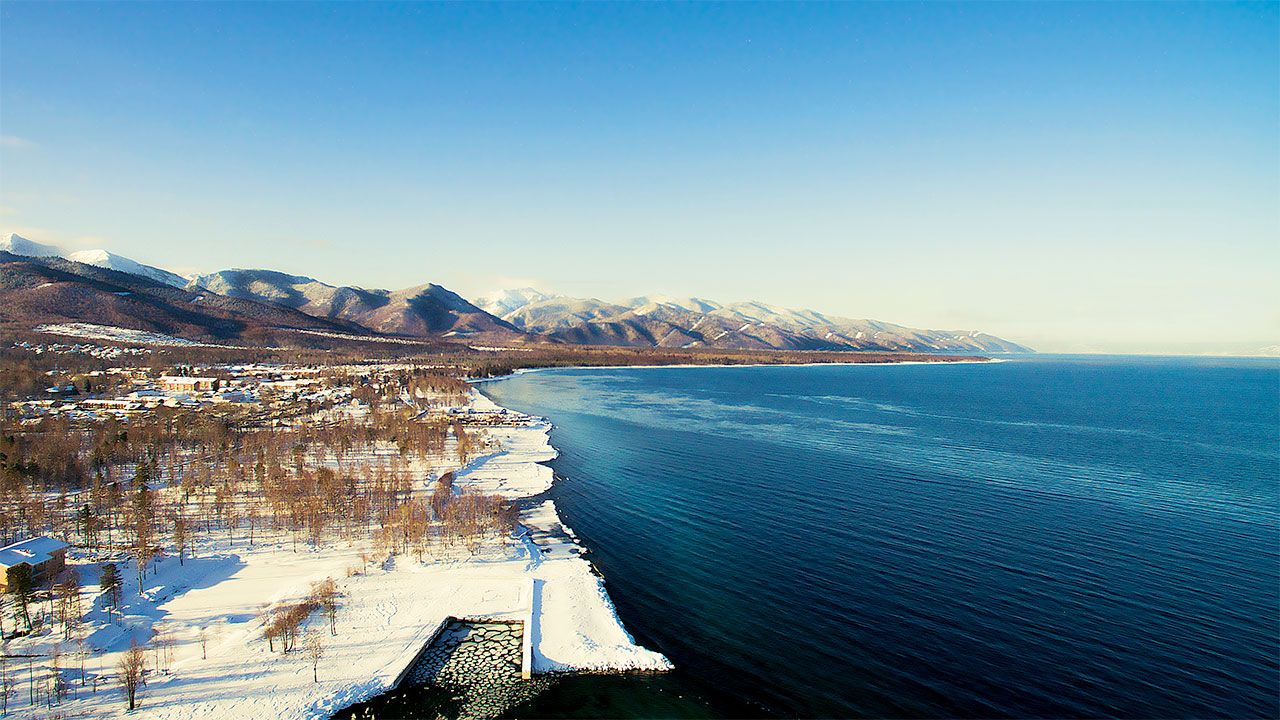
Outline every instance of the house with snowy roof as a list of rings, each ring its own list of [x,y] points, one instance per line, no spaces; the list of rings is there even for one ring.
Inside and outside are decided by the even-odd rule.
[[[0,590],[7,591],[10,584],[10,572],[23,565],[29,566],[31,570],[33,585],[38,586],[52,580],[63,570],[68,543],[46,536],[38,536],[0,548],[0,586]]]
[[[220,383],[218,378],[211,377],[177,376],[164,375],[160,378],[159,383],[166,392],[183,392],[187,393],[203,391],[212,391],[218,389]]]

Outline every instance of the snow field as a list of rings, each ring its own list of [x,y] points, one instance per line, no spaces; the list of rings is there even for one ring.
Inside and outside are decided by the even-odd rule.
[[[70,557],[82,579],[87,641],[86,674],[104,678],[95,691],[78,685],[79,665],[75,644],[64,644],[63,676],[73,684],[75,693],[51,709],[67,717],[125,717],[124,697],[114,679],[116,661],[132,639],[144,643],[159,625],[174,642],[168,673],[154,672],[155,651],[148,650],[148,674],[133,717],[179,720],[190,718],[320,718],[389,689],[429,636],[450,616],[514,619],[529,621],[533,672],[663,670],[672,667],[663,655],[637,646],[620,621],[604,587],[549,500],[522,511],[520,536],[500,546],[490,544],[473,556],[427,557],[424,564],[405,554],[365,564],[368,545],[338,543],[317,550],[299,541],[296,548],[287,534],[259,535],[251,546],[243,528],[232,541],[224,532],[197,547],[195,558],[163,557],[145,577],[140,595],[133,564],[122,560],[123,618],[112,623],[97,590],[99,565]],[[548,442],[549,424],[518,417],[524,424],[484,429],[502,449],[474,461],[457,473],[457,486],[519,500],[545,491],[553,481],[552,471],[543,464],[557,455]],[[322,638],[325,648],[314,683],[311,662],[301,647],[287,654],[271,651],[262,635],[262,614],[267,608],[305,598],[313,582],[332,577],[341,594],[334,636],[322,612],[314,613],[303,629]],[[48,630],[42,635],[10,641],[7,652],[47,654],[60,635]],[[28,706],[25,667],[10,705],[12,717],[46,717],[51,708]],[[425,492],[434,476],[449,468],[410,463],[416,487]],[[476,411],[498,411],[498,407],[473,389],[469,407]],[[200,629],[205,628],[207,658],[201,658]]]

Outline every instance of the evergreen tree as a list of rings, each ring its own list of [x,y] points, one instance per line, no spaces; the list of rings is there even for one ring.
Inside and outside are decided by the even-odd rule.
[[[29,611],[29,603],[31,602],[34,585],[31,566],[23,563],[7,569],[8,591],[15,597],[15,617],[24,620],[28,633],[32,630],[32,622]]]
[[[121,591],[122,581],[115,563],[107,563],[103,566],[100,581],[100,588],[106,595],[108,607],[117,611],[121,598]]]

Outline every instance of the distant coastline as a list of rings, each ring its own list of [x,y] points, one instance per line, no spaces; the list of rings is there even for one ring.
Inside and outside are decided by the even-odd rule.
[[[555,370],[612,370],[631,369],[758,368],[849,366],[882,367],[916,365],[956,365],[973,363],[980,364],[1009,362],[1012,358],[996,358],[984,356],[977,356],[970,358],[947,356],[946,360],[902,360],[898,361],[808,362],[756,363],[692,363],[617,365],[555,365],[515,368],[506,374],[471,378],[467,381],[474,384],[502,380],[528,373]]]

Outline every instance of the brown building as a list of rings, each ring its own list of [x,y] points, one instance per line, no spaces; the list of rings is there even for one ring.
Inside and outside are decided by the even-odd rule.
[[[219,383],[218,378],[208,377],[172,376],[165,375],[160,378],[160,385],[167,392],[185,392],[212,391],[218,389]]]
[[[0,577],[0,590],[7,591],[10,583],[10,572],[15,568],[24,565],[31,567],[33,585],[38,586],[49,583],[64,569],[66,552],[69,544],[47,536],[39,536],[0,548],[0,570],[4,570]]]

